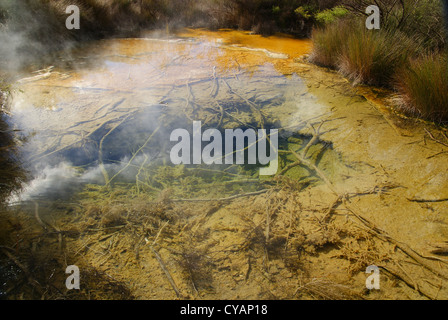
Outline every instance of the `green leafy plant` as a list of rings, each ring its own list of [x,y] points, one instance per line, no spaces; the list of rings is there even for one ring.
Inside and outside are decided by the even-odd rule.
[[[301,18],[305,19],[307,20],[312,18],[313,16],[311,8],[312,10],[312,8],[308,6],[300,6],[294,10],[295,14]]]
[[[339,6],[338,6],[331,9],[327,9],[317,13],[315,17],[316,21],[319,25],[324,26],[330,23],[332,23],[336,21],[336,20],[345,16],[348,14],[348,10],[343,7]]]

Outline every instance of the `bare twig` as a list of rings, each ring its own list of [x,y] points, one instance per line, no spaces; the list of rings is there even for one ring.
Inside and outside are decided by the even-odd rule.
[[[165,274],[171,286],[175,292],[177,297],[179,298],[183,297],[182,296],[170,273],[165,264],[163,260],[159,254],[154,248],[152,245],[148,245],[151,250],[155,256],[161,268]]]
[[[425,128],[426,129],[424,129],[426,133],[430,136],[431,139],[437,143],[442,145],[446,147],[448,147],[448,143],[445,143],[435,138],[433,134]]]
[[[37,221],[42,227],[45,231],[48,231],[48,225],[42,221],[39,215],[39,206],[37,202],[33,201],[34,205],[35,205],[35,209],[34,214],[35,218]]]
[[[434,199],[422,199],[412,198],[408,198],[406,199],[412,202],[423,203],[427,202],[432,203],[443,202],[448,201],[448,198]]]
[[[304,149],[302,153],[305,158],[310,148],[319,140],[320,134],[320,130],[324,122],[325,121],[322,121],[319,126],[317,130],[312,126],[314,125],[309,124],[310,127],[313,131],[313,136],[312,138]]]
[[[154,130],[142,146],[135,152],[126,165],[117,172],[106,184],[107,185],[108,185],[120,174],[130,166],[132,162],[140,151],[142,151],[148,144],[156,133],[160,130],[161,126],[159,126]]]
[[[196,199],[174,199],[170,201],[177,202],[201,202],[220,201],[230,201],[238,198],[254,196],[266,193],[271,190],[273,189],[266,189],[258,191],[241,194],[240,194],[228,197],[222,198]]]

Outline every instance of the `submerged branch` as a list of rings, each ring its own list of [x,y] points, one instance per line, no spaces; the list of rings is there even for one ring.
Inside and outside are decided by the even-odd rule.
[[[157,132],[160,130],[161,126],[159,126],[154,130],[145,142],[133,155],[126,165],[117,172],[106,184],[107,185],[108,185],[120,174],[130,166],[132,162],[140,151],[142,151],[148,144]]]
[[[175,292],[177,297],[179,298],[183,297],[182,296],[170,273],[165,264],[163,260],[159,254],[154,248],[152,245],[148,245],[151,250],[155,256],[160,266],[169,282],[172,288]]]
[[[272,190],[273,189],[265,189],[259,191],[241,194],[223,198],[219,198],[213,199],[215,198],[205,199],[173,199],[170,201],[177,202],[201,202],[220,201],[230,201],[238,198],[245,197],[260,195]]]

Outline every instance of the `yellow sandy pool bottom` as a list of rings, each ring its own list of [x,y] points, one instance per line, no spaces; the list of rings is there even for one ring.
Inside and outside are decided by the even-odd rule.
[[[222,29],[218,31],[211,31],[203,29],[186,29],[181,32],[177,33],[177,36],[184,37],[190,37],[201,38],[208,41],[218,43],[229,45],[238,45],[244,47],[263,49],[276,53],[286,54],[291,59],[297,58],[311,52],[312,46],[312,41],[309,39],[298,39],[285,34],[278,34],[271,36],[264,36],[245,31]]]

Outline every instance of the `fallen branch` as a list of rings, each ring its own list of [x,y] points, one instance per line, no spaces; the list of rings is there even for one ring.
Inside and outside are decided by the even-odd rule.
[[[287,172],[293,168],[298,166],[301,165],[301,161],[298,161],[291,163],[285,167],[279,172],[276,175],[276,177],[282,176]],[[282,152],[283,154],[283,151]]]
[[[436,269],[428,263],[423,256],[419,254],[407,245],[396,240],[390,236],[383,230],[379,228],[361,214],[361,210],[354,204],[350,202],[349,198],[345,195],[339,193],[331,182],[321,170],[315,165],[291,149],[291,153],[297,158],[299,162],[314,170],[318,175],[327,185],[332,192],[338,197],[327,212],[331,212],[334,206],[342,200],[346,208],[365,226],[366,226],[371,233],[381,239],[389,242],[393,244],[412,259],[434,274],[448,281],[448,273]]]
[[[423,203],[429,202],[432,203],[443,202],[448,201],[448,198],[434,199],[422,199],[412,198],[408,198],[406,199],[412,202]]]
[[[344,202],[346,207],[351,213],[357,217],[359,221],[367,227],[372,234],[383,240],[390,242],[415,261],[431,272],[440,277],[448,281],[448,275],[446,272],[440,271],[436,269],[427,262],[424,257],[411,248],[406,244],[398,241],[390,236],[383,230],[382,230],[376,226],[370,221],[364,217],[359,213],[361,211],[353,204],[348,204],[348,200]]]
[[[139,169],[136,175],[136,184],[137,192],[139,195],[140,191],[139,182],[140,182],[139,177],[141,173],[144,168],[144,166],[148,160],[148,157],[146,153],[143,153],[145,159],[144,160],[139,168]]]
[[[224,82],[227,86],[230,92],[234,94],[247,103],[252,110],[253,111],[254,111],[258,114],[260,118],[259,121],[259,125],[261,129],[264,129],[265,127],[265,121],[266,123],[265,117],[262,112],[255,103],[252,102],[242,96],[235,91],[224,78],[223,80]]]
[[[442,145],[446,147],[448,147],[448,143],[445,143],[435,138],[431,132],[429,132],[426,128],[424,129],[426,133],[430,136],[431,139],[437,143]]]
[[[117,172],[110,180],[106,182],[106,185],[108,185],[120,174],[130,166],[132,162],[135,158],[139,152],[143,150],[151,140],[156,133],[160,130],[161,126],[158,126],[147,139],[143,145],[135,152],[126,165]]]
[[[125,117],[109,130],[101,139],[99,144],[98,155],[99,167],[103,175],[105,180],[105,184],[108,185],[110,181],[110,179],[107,171],[104,166],[103,159],[103,154],[102,150],[103,148],[103,144],[106,138],[115,130],[127,120],[130,116],[130,115],[126,117]]]
[[[155,256],[161,268],[162,269],[176,294],[177,297],[179,298],[183,297],[182,296],[171,275],[168,269],[167,269],[163,260],[156,250],[154,249],[152,245],[148,245],[151,250]]]
[[[220,201],[230,201],[238,198],[254,196],[266,193],[271,190],[273,189],[265,189],[259,191],[241,194],[236,195],[228,197],[222,198],[196,199],[173,199],[170,201],[175,202],[201,202]]]
[[[34,205],[35,205],[35,209],[34,214],[35,218],[41,227],[47,232],[48,232],[48,227],[47,223],[43,222],[40,217],[39,214],[39,206],[37,202],[33,201]]]
[[[443,151],[439,152],[433,155],[426,158],[428,160],[436,157],[443,154],[447,154],[448,152],[448,151]]]
[[[122,116],[121,118],[109,120],[104,122],[95,130],[91,132],[82,139],[69,144],[56,150],[48,152],[48,150],[34,156],[30,159],[31,162],[35,162],[49,156],[54,154],[60,152],[67,150],[79,143],[80,143],[84,140],[88,139],[96,133],[103,129],[106,125],[113,122],[117,120],[121,121],[123,120]],[[135,113],[133,113],[123,116],[124,120],[128,118],[134,114]]]
[[[315,129],[313,125],[309,124],[309,125],[313,131],[313,136],[311,140],[309,142],[304,149],[302,153],[305,158],[310,148],[319,140],[320,134],[320,130],[324,122],[325,121],[322,121],[319,126],[317,130]]]
[[[214,97],[215,99],[219,92],[219,81],[216,75],[216,66],[214,66],[213,69],[213,85],[210,92],[210,96]]]
[[[333,193],[339,197],[341,196],[339,192],[337,191],[335,187],[322,171],[314,164],[312,163],[308,160],[303,157],[293,150],[290,150],[293,155],[297,158],[299,162],[303,164],[309,168],[315,171],[320,178],[324,181]]]
[[[404,272],[405,271],[401,272],[397,270],[390,268],[391,267],[380,266],[381,270],[382,269],[388,273],[392,276],[400,280],[406,284],[406,285],[415,290],[424,296],[430,299],[431,300],[435,300],[436,298],[431,294],[427,291],[418,286],[413,279],[409,277],[409,275]]]

